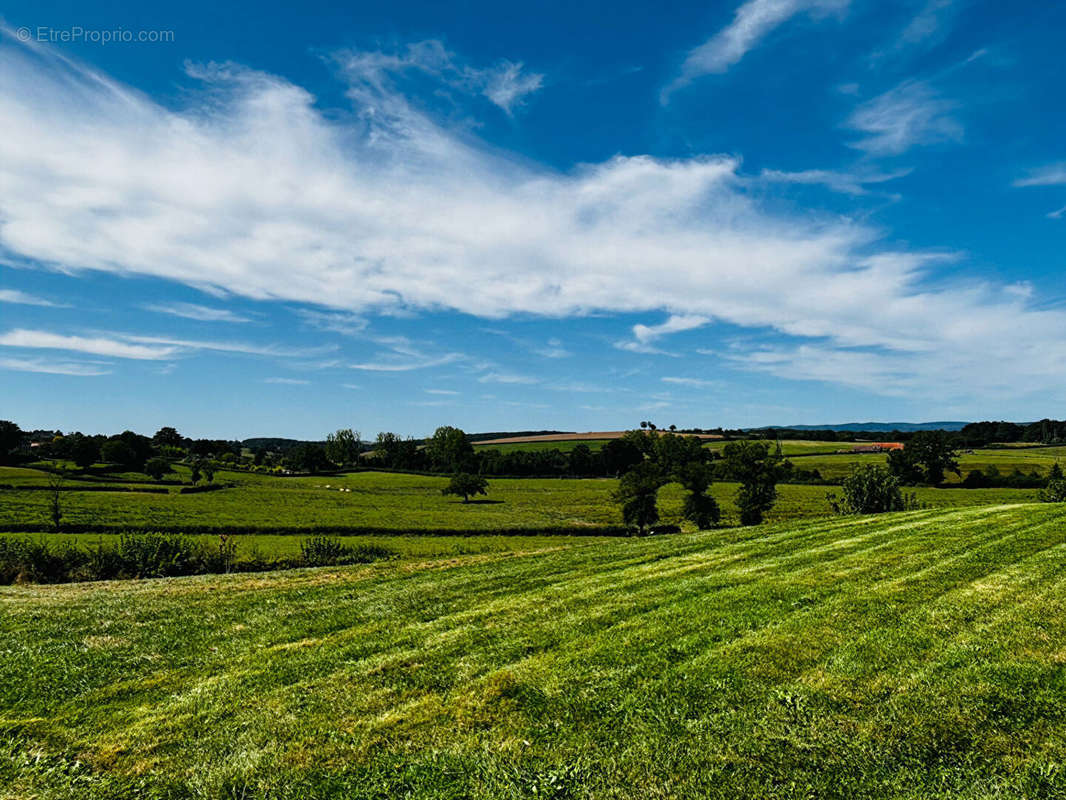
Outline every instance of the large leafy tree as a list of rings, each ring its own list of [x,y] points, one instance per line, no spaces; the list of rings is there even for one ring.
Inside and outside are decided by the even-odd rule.
[[[712,470],[709,465],[696,461],[687,464],[678,471],[678,480],[688,492],[684,500],[682,513],[685,518],[696,524],[698,529],[703,530],[713,527],[720,521],[721,515],[720,507],[715,499],[707,494],[712,481]]]
[[[888,458],[888,469],[903,483],[925,483],[935,486],[943,483],[946,471],[960,474],[954,437],[944,431],[919,431],[906,443],[903,450],[892,451]]]
[[[442,426],[437,428],[434,434],[426,443],[426,454],[433,469],[445,472],[458,472],[469,471],[474,461],[474,450],[465,432],[458,428],[451,426]]]
[[[8,420],[0,420],[0,462],[6,461],[12,452],[18,448],[22,442],[24,434],[17,424]]]
[[[471,496],[487,494],[488,482],[483,476],[461,472],[454,475],[447,486],[442,489],[442,494],[461,496],[463,503],[468,503]]]
[[[724,465],[727,474],[742,484],[735,495],[742,525],[752,525],[761,523],[765,513],[773,507],[777,498],[776,484],[788,475],[791,465],[775,453],[771,453],[771,447],[768,442],[750,441],[729,442],[723,449]]]
[[[360,433],[348,428],[338,430],[334,433],[328,434],[326,441],[326,455],[331,462],[341,465],[357,463],[361,449]]]
[[[660,519],[657,504],[657,493],[665,481],[661,470],[658,465],[650,461],[645,461],[631,468],[620,480],[618,488],[613,495],[614,502],[620,503],[624,522],[642,535]]]

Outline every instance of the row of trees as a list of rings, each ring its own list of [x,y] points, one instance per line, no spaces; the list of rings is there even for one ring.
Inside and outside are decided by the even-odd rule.
[[[621,478],[613,499],[620,505],[625,523],[643,535],[659,521],[657,498],[659,489],[671,482],[680,483],[686,491],[683,503],[683,516],[702,530],[715,526],[721,518],[721,510],[716,500],[708,494],[716,473],[709,463],[709,454],[697,437],[659,433],[652,429],[627,432],[626,437],[643,455]],[[769,442],[740,441],[728,443],[723,450],[722,471],[740,484],[734,496],[742,525],[758,525],[777,500],[777,484],[789,475],[792,465],[771,449]]]

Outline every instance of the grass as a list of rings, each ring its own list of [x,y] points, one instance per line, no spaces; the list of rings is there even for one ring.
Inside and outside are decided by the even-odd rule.
[[[350,535],[340,537],[343,544],[353,547],[365,545],[382,546],[392,550],[400,559],[417,559],[510,552],[522,552],[569,544],[575,540],[590,543],[610,541],[610,537],[526,536],[515,536],[474,534],[461,536],[407,535],[385,535],[368,536]],[[236,560],[247,560],[255,554],[268,559],[292,558],[300,555],[303,536],[288,534],[241,534],[229,540],[237,545]],[[101,533],[0,533],[0,537],[9,536],[39,540],[52,544],[68,543],[88,547],[117,544],[121,534]],[[219,544],[219,536],[209,534],[195,534],[187,537],[214,547]]]
[[[562,545],[537,551],[267,574],[53,587],[0,588],[0,797],[493,798],[509,797],[976,798],[1062,797],[1066,787],[1066,553],[1061,506],[1013,505],[812,521],[700,534]]]
[[[231,530],[236,527],[253,528],[257,532],[312,530],[325,527],[380,532],[457,531],[486,533],[520,529],[526,532],[572,531],[593,533],[622,523],[618,507],[609,499],[617,481],[605,479],[491,479],[487,502],[465,504],[440,493],[448,478],[371,472],[316,478],[280,478],[243,473],[220,472],[215,480],[234,484],[233,488],[202,494],[138,494],[115,492],[65,492],[62,499],[65,525],[92,526],[93,531],[114,532],[133,528],[161,530]],[[48,492],[0,491],[0,531],[27,526],[48,530]],[[795,519],[830,514],[825,495],[832,487],[783,485],[769,520]],[[1035,490],[952,490],[918,489],[919,499],[935,507],[1035,500]],[[684,492],[675,483],[660,491],[660,508],[665,524],[679,523]],[[719,483],[711,490],[725,510],[724,524],[737,524],[733,501],[736,484]]]

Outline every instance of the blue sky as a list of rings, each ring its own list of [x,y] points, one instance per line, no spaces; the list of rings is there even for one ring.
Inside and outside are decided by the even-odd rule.
[[[744,3],[437,3],[161,4],[16,2],[4,4],[0,50],[0,415],[24,426],[107,432],[172,425],[193,436],[321,435],[340,426],[422,435],[445,423],[471,430],[616,429],[644,420],[698,427],[892,420],[1061,417],[1066,378],[1066,108],[1061,61],[1066,5],[948,0],[750,0]]]

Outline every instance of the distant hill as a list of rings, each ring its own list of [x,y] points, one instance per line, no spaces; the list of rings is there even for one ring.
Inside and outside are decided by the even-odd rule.
[[[936,421],[921,423],[893,422],[873,422],[815,425],[766,426],[759,428],[753,428],[747,430],[768,430],[772,429],[791,430],[829,430],[841,432],[888,431],[912,432],[934,430],[959,431],[969,422],[962,421]]]
[[[242,446],[253,450],[261,448],[269,451],[283,453],[302,445],[307,444],[325,444],[325,441],[308,441],[277,437],[256,437],[247,439],[241,442]]]

